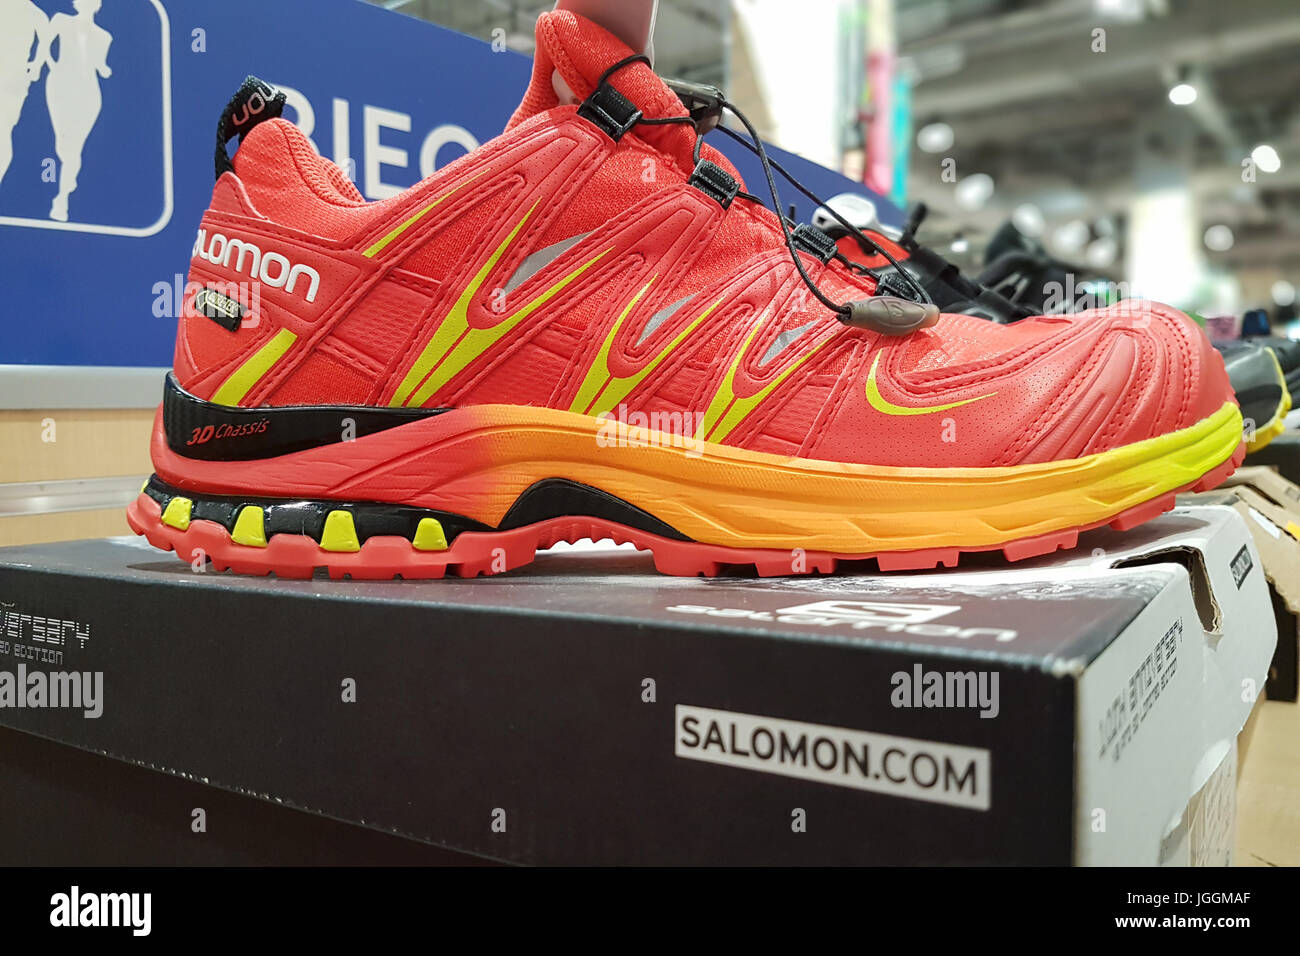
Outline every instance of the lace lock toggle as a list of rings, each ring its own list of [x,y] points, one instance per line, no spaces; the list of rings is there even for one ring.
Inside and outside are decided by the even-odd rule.
[[[849,310],[847,314],[841,314],[840,319],[846,325],[866,329],[890,336],[902,336],[937,324],[940,313],[939,307],[931,303],[920,303],[891,296],[874,296],[864,300],[852,300],[846,303]]]

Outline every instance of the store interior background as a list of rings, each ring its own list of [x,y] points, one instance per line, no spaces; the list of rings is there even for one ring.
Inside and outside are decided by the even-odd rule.
[[[743,108],[769,141],[862,181],[864,131],[870,129],[882,84],[871,85],[865,65],[872,57],[893,59],[896,79],[887,89],[887,126],[896,146],[893,169],[873,169],[865,181],[903,204],[922,201],[930,210],[918,237],[976,276],[982,270],[991,237],[1008,219],[1066,265],[1079,283],[1095,279],[1211,317],[1265,308],[1277,333],[1300,338],[1295,289],[1300,283],[1300,10],[1293,0],[840,0],[661,0],[655,32],[656,70],[664,75],[719,85]],[[375,0],[382,6],[532,55],[535,17],[554,4],[545,0]]]
[[[920,200],[930,208],[918,238],[978,276],[991,238],[1009,220],[1081,276],[1097,277],[1207,316],[1240,316],[1248,309],[1266,309],[1276,333],[1300,338],[1295,309],[1300,260],[1300,2],[1292,0],[707,0],[659,0],[655,64],[661,74],[722,86],[771,142],[859,180],[874,175],[876,188],[902,206]],[[153,408],[29,409],[0,409],[0,447],[24,451],[0,457],[0,490],[59,484],[82,499],[64,509],[52,495],[0,511],[0,544],[19,544],[128,534],[122,508],[152,469],[148,450]],[[1280,841],[1278,834],[1300,833],[1300,762],[1295,759],[1300,707],[1265,703],[1239,786],[1238,864],[1300,866],[1300,840]],[[367,0],[374,4],[532,55],[535,18],[555,0]],[[887,124],[896,147],[888,162],[865,165],[863,143],[873,121]],[[893,63],[889,113],[875,111],[866,64]],[[57,414],[58,442],[36,441],[51,414]]]

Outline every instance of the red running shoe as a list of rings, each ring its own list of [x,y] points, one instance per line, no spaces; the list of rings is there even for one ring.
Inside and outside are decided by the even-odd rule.
[[[189,276],[199,291],[187,303],[151,446],[156,473],[127,511],[131,527],[159,547],[240,572],[364,577],[470,575],[517,568],[554,541],[609,537],[652,550],[660,571],[713,574],[726,565],[754,566],[763,575],[833,570],[839,560],[873,557],[884,570],[955,564],[959,552],[1000,549],[1013,560],[1073,545],[1081,528],[1134,524],[1171,506],[1175,491],[1217,484],[1242,457],[1241,420],[1220,359],[1199,330],[1177,311],[1153,305],[1141,315],[1094,313],[1085,321],[1043,317],[1005,326],[876,293],[875,280],[842,267],[824,235],[805,229],[788,241],[785,224],[753,199],[723,156],[698,142],[697,124],[673,91],[611,34],[568,12],[540,17],[533,81],[505,133],[396,197],[370,203],[278,113],[282,98],[250,79],[222,117],[216,189],[199,229]],[[241,135],[232,161],[223,142]],[[565,84],[577,102],[558,102]]]

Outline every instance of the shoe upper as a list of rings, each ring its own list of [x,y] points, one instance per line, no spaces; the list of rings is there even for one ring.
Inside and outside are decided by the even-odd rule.
[[[1272,337],[1249,340],[1260,343],[1269,349],[1276,357],[1283,372],[1288,388],[1293,396],[1300,394],[1300,340]]]
[[[247,131],[202,220],[189,273],[192,284],[238,288],[243,322],[215,322],[188,300],[179,327],[174,368],[181,386],[202,398],[237,405],[350,404],[441,407],[504,403],[543,406],[651,425],[672,415],[695,437],[760,452],[875,465],[954,467],[1005,466],[1084,456],[1189,426],[1232,400],[1222,362],[1191,320],[1164,306],[1139,302],[1071,317],[1038,317],[1006,325],[948,313],[935,326],[899,337],[845,325],[811,294],[796,272],[774,214],[746,197],[734,167],[705,144],[694,163],[695,130],[689,125],[639,125],[614,135],[585,109],[603,71],[632,52],[603,29],[567,11],[542,14],[532,83],[504,133],[399,195],[368,203],[335,165],[319,157],[297,127],[274,118]],[[682,102],[640,61],[619,69],[608,82],[646,117],[686,116]],[[823,292],[840,302],[877,293],[877,278],[800,251],[804,267]],[[578,102],[560,101],[555,74]]]
[[[840,255],[858,271],[869,274],[882,291],[905,291],[911,284],[909,278],[923,287],[933,303],[945,313],[972,315],[1004,324],[1033,316],[1033,312],[1011,301],[992,289],[966,278],[953,263],[916,241],[915,233],[926,213],[926,206],[918,203],[912,210],[906,227],[896,240],[865,224],[855,224],[861,233],[875,248],[866,247],[823,208],[814,219],[826,223],[823,227],[834,237]]]
[[[1287,389],[1284,373],[1274,355],[1265,345],[1255,341],[1239,340],[1215,343],[1215,348],[1223,358],[1234,393],[1245,421],[1262,427],[1274,418],[1283,404]]]

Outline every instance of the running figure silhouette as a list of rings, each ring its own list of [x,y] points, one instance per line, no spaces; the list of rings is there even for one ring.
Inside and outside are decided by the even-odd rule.
[[[68,220],[68,198],[76,188],[78,175],[81,169],[83,147],[100,114],[102,102],[99,80],[109,78],[112,73],[106,62],[112,36],[93,21],[102,0],[73,0],[74,14],[57,13],[50,19],[48,28],[44,30],[35,59],[37,71],[44,62],[50,67],[45,86],[46,101],[55,136],[55,150],[60,163],[58,189],[49,214],[50,218],[62,222]],[[58,45],[56,58],[52,53],[55,41]]]
[[[0,184],[12,160],[12,137],[31,83],[40,77],[41,63],[38,59],[28,60],[34,44],[38,45],[48,22],[44,13],[29,0],[0,0],[0,22],[5,26],[0,32]]]

